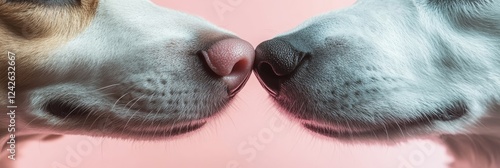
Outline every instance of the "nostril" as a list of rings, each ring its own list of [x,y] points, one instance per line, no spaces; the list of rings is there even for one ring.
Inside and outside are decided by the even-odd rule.
[[[233,67],[229,75],[243,73],[241,72],[245,73],[248,73],[248,65],[251,65],[250,61],[246,59],[241,59],[243,60],[238,61]]]
[[[238,61],[233,67],[229,75],[224,76],[223,79],[226,83],[228,86],[228,91],[231,97],[235,95],[243,86],[247,81],[250,76],[251,72],[251,66],[254,62],[247,59],[243,59],[239,61]]]
[[[280,87],[280,78],[274,71],[271,65],[265,62],[261,62],[263,63],[258,64],[256,70],[258,75],[256,75],[259,80],[260,80],[263,87],[266,88],[271,95],[275,96],[278,94]]]

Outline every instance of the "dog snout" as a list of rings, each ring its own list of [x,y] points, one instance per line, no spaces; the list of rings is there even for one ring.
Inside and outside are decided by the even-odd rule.
[[[273,95],[277,95],[279,91],[280,87],[280,83],[281,79],[287,78],[294,73],[294,72],[304,60],[304,58],[310,55],[306,50],[300,49],[295,45],[288,41],[277,38],[270,40],[266,41],[258,45],[256,49],[256,56],[254,66],[254,70],[256,73],[256,75],[262,85]]]
[[[211,45],[208,49],[200,51],[201,54],[204,58],[210,70],[219,76],[221,76],[223,81],[227,84],[228,92],[232,97],[241,89],[248,79],[251,73],[252,67],[254,60],[255,51],[252,45],[246,41],[236,38],[230,38],[226,39],[220,40]]]

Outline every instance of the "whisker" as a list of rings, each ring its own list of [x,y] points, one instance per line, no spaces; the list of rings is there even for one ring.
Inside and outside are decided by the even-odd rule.
[[[140,123],[139,128],[143,128],[144,121],[145,122],[148,120],[149,116],[150,114],[151,116],[151,111],[149,112],[148,113],[142,120],[141,125]],[[144,132],[142,132],[140,138],[141,140],[143,138],[144,134]]]
[[[39,116],[37,116],[31,120],[29,120],[31,121],[27,123],[25,127],[29,127],[30,124],[34,121],[42,117]]]
[[[122,136],[124,132],[129,123],[133,118],[139,110],[135,110],[134,112],[129,118],[123,127],[121,133]]]
[[[102,87],[94,90],[95,91],[105,90],[106,89],[120,85],[119,83],[115,83],[117,84],[113,84]]]
[[[153,133],[153,135],[156,135],[156,131],[157,132],[159,127],[161,126],[161,122],[158,122],[158,123]],[[154,118],[156,119],[156,118],[159,113],[161,108],[157,108],[159,109],[157,110]],[[151,122],[150,128],[153,124],[154,122],[154,120],[151,121]]]

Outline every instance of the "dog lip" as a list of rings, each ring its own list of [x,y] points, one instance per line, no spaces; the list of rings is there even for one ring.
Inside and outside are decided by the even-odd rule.
[[[60,99],[53,99],[55,100],[48,101],[44,106],[44,110],[53,115],[60,118],[64,118],[65,119],[69,117],[70,118],[86,116],[87,114],[91,113],[89,108],[76,105],[74,103],[70,103]]]
[[[329,124],[324,124],[311,121],[303,121],[302,124],[305,128],[312,130],[315,132],[319,132],[318,133],[326,131],[332,132],[336,132],[340,134],[343,133],[360,133],[370,131],[372,130],[368,128],[346,127],[337,125]]]
[[[346,128],[340,127],[338,127],[343,129],[337,130],[332,129],[332,127],[325,127],[319,126],[315,124],[307,123],[303,123],[302,125],[307,129],[308,129],[313,132],[326,136],[331,137],[344,137],[355,134],[356,133]],[[359,132],[358,133],[359,135]]]
[[[143,128],[139,127],[128,128],[127,130],[132,133],[135,133],[141,136],[160,137],[169,137],[188,133],[199,129],[205,125],[208,122],[204,120],[200,120],[198,121],[193,121],[177,124],[165,126]]]
[[[432,115],[433,119],[444,121],[448,121],[455,120],[460,118],[468,113],[469,109],[464,102],[458,101],[456,102],[455,102],[450,106],[446,107],[443,111],[442,109],[439,114],[433,116]]]
[[[410,127],[426,124],[418,121],[408,122],[395,123],[387,125],[380,126],[375,128],[365,128],[367,129],[356,127],[346,127],[337,125],[333,126],[326,126],[321,124],[311,123],[301,123],[305,128],[314,132],[328,137],[337,138],[347,138],[351,137],[352,138],[362,136],[371,135],[375,135],[379,133],[383,133],[387,134],[388,132],[392,132],[393,130],[397,130],[401,131]]]

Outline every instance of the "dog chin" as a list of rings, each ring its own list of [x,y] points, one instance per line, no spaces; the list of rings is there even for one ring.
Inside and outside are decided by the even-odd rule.
[[[455,103],[449,106],[438,109],[433,113],[426,113],[422,114],[418,118],[391,120],[387,119],[374,123],[370,123],[352,120],[353,121],[322,121],[311,119],[299,119],[295,117],[302,126],[313,133],[318,134],[324,137],[333,138],[341,141],[352,142],[359,142],[364,143],[372,141],[378,143],[397,142],[408,139],[428,137],[443,134],[439,130],[437,125],[445,123],[446,124],[453,124],[452,122],[456,120],[461,120],[468,112],[468,108],[462,103]]]

